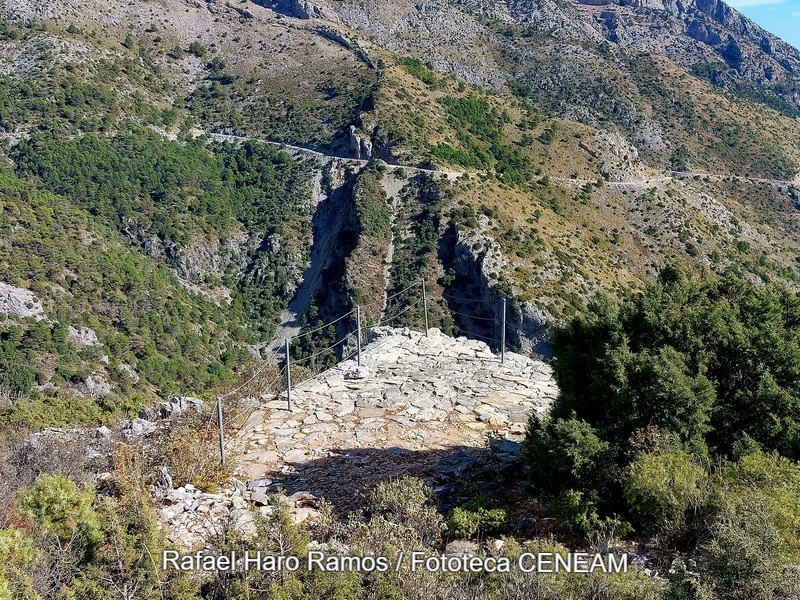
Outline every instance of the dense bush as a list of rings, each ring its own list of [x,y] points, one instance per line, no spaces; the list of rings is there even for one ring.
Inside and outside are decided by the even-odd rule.
[[[605,297],[594,301],[586,313],[554,333],[554,370],[562,391],[553,411],[553,419],[567,419],[573,414],[590,424],[604,440],[621,449],[635,431],[652,424],[677,435],[686,448],[701,454],[730,455],[736,444],[747,436],[765,449],[777,449],[782,455],[800,459],[800,328],[800,300],[793,292],[775,285],[760,287],[733,277],[722,278],[677,267],[667,267],[646,292],[619,305]]]
[[[508,515],[505,509],[486,506],[480,501],[471,506],[463,507],[456,507],[452,512],[448,521],[448,527],[450,534],[457,538],[463,538],[484,537],[488,535],[496,535],[505,531],[508,526]]]
[[[145,600],[161,598],[185,599],[196,598],[196,588],[183,573],[164,574],[158,559],[166,545],[155,512],[145,500],[142,491],[119,480],[115,481],[115,494],[97,497],[91,485],[82,487],[61,476],[47,475],[40,477],[33,486],[19,491],[18,514],[30,520],[18,526],[0,528],[0,549],[3,559],[0,569],[0,598],[24,598],[30,600],[45,598],[71,599],[133,597]]]
[[[707,472],[690,453],[678,450],[673,452],[643,454],[629,465],[624,482],[624,493],[633,513],[639,517],[650,530],[670,534],[678,532],[685,524],[688,512],[696,513],[708,503],[710,493]]]
[[[619,303],[600,297],[587,310],[555,333],[553,365],[561,390],[549,420],[532,419],[524,449],[533,488],[551,502],[553,513],[569,528],[586,533],[615,521],[617,514],[632,521],[640,532],[655,535],[666,546],[699,556],[695,575],[679,565],[672,571],[669,598],[760,598],[789,597],[800,589],[797,571],[800,488],[799,444],[800,408],[800,301],[794,293],[776,286],[757,287],[741,280],[669,266],[644,293]]]

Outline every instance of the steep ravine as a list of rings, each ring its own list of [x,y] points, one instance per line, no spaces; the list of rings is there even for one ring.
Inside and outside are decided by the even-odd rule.
[[[344,240],[355,240],[351,234],[353,214],[353,182],[355,175],[352,168],[337,160],[332,160],[317,173],[314,180],[313,201],[316,207],[313,216],[313,241],[310,260],[295,294],[287,309],[283,311],[273,339],[262,352],[263,358],[270,359],[283,347],[284,341],[300,333],[302,316],[307,314],[313,302],[317,302],[321,315],[331,315],[335,317],[349,309],[346,298],[342,298],[332,280],[342,269],[342,263],[349,250]]]

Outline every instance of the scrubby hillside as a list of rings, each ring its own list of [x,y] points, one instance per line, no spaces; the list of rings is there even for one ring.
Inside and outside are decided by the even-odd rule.
[[[619,296],[642,287],[667,260],[695,262],[752,280],[798,285],[797,207],[800,136],[795,93],[798,53],[726,7],[502,2],[354,3],[188,4],[173,0],[132,7],[99,1],[79,7],[63,3],[5,2],[2,31],[2,130],[16,175],[67,199],[93,222],[121,234],[129,250],[168,270],[203,302],[210,301],[237,324],[227,328],[234,348],[275,348],[274,327],[281,321],[280,336],[340,316],[359,303],[376,322],[405,299],[391,297],[424,277],[430,287],[432,320],[446,330],[499,339],[501,299],[509,299],[508,340],[514,347],[547,355],[550,326],[582,310],[597,289]],[[262,140],[290,144],[285,155]],[[643,33],[653,22],[661,25],[657,36]],[[204,133],[232,143],[209,142]]]

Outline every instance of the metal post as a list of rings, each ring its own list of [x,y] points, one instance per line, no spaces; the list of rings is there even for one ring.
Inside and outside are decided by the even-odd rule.
[[[291,393],[291,378],[290,355],[290,340],[287,338],[285,341],[286,374],[287,382],[287,403],[289,412],[292,412]]]
[[[361,358],[362,342],[361,335],[362,337],[361,322],[361,315],[360,306],[356,306],[357,328],[357,364],[360,368],[361,364]]]
[[[429,328],[428,323],[428,319],[427,298],[424,277],[421,281],[423,307],[423,309],[425,332],[426,338],[428,335],[428,330]]]
[[[503,298],[502,319],[501,342],[501,363],[505,363],[506,337],[506,323],[507,303],[507,299]]]
[[[222,398],[218,396],[217,407],[218,424],[219,432],[219,439],[221,460],[221,464],[224,465],[226,458],[224,443],[223,413],[222,410]]]

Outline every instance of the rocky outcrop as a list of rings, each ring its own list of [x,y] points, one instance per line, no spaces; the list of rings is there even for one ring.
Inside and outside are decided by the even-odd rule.
[[[599,130],[594,137],[594,154],[602,161],[599,166],[600,172],[607,181],[614,182],[620,182],[638,179],[644,179],[646,175],[646,169],[639,159],[638,149],[619,133]]]
[[[456,275],[456,284],[451,293],[445,296],[452,311],[458,313],[459,324],[469,333],[483,339],[491,340],[493,348],[499,348],[503,318],[503,298],[497,291],[502,282],[502,273],[507,263],[498,243],[480,233],[459,231],[457,236],[452,267]],[[533,302],[519,303],[513,299],[508,299],[506,306],[506,347],[550,357],[550,329],[554,320],[548,312],[536,306]]]
[[[791,88],[800,83],[800,51],[766,31],[721,0],[690,0],[684,3],[671,0],[580,0],[582,4],[601,5],[605,8],[596,21],[605,26],[605,32],[609,40],[643,51],[662,53],[683,66],[703,68],[717,62],[728,70],[711,69],[709,76],[713,84],[736,90],[746,83],[771,87],[777,84],[788,85],[789,92],[779,88],[772,91],[797,105],[799,101],[791,96]]]
[[[31,291],[0,282],[0,312],[10,316],[21,318],[33,318],[38,321],[45,318],[43,306]]]
[[[358,132],[355,126],[350,125],[350,148],[353,155],[356,158],[364,160],[369,160],[372,156],[372,142],[368,137]]]
[[[68,341],[76,346],[81,347],[94,346],[100,344],[96,333],[92,328],[84,327],[77,329],[72,326],[68,326],[67,337]]]
[[[79,386],[79,390],[85,395],[93,397],[98,397],[110,394],[112,388],[110,384],[102,374],[95,373],[86,378],[86,380]]]
[[[165,402],[159,402],[159,414],[162,420],[189,410],[200,410],[203,406],[203,402],[197,398],[189,396],[182,397],[177,397]]]
[[[336,12],[322,0],[316,0],[312,2],[305,0],[258,0],[256,3],[272,9],[280,13],[294,18],[303,19],[323,19],[336,22],[338,19]]]

